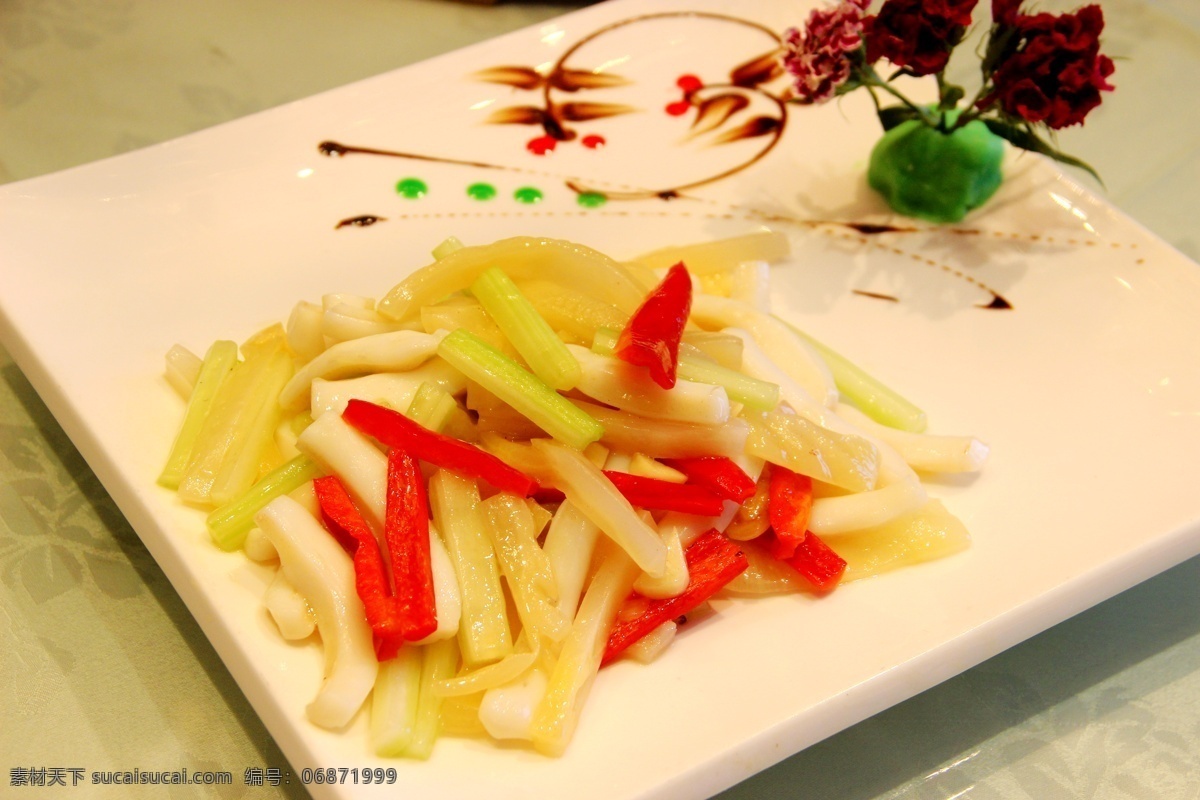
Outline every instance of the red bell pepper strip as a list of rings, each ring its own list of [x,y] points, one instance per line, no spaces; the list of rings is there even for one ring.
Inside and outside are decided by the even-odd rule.
[[[417,641],[431,635],[437,628],[437,622],[429,537],[429,513],[424,480],[417,459],[401,448],[393,447],[388,454],[388,466],[385,515],[385,537],[389,550],[396,601],[400,608],[404,625],[403,638],[408,641]]]
[[[422,640],[437,629],[436,609],[429,544],[428,511],[423,478],[415,458],[397,447],[389,452],[384,535],[388,545],[391,568],[391,583],[378,541],[341,482],[335,475],[314,479],[314,487],[326,527],[353,558],[357,591],[373,634],[377,660],[384,661],[395,656],[403,642]]]
[[[690,577],[688,586],[681,595],[671,598],[649,600],[645,612],[629,621],[618,621],[611,630],[601,665],[609,663],[618,657],[626,648],[664,623],[689,613],[748,567],[748,560],[738,546],[716,530],[711,529],[693,542],[684,553]]]
[[[741,504],[754,495],[757,483],[727,456],[707,456],[703,457],[664,459],[663,463],[685,474],[689,483],[703,486],[719,494],[725,499]]]
[[[775,539],[771,540],[771,553],[777,558],[785,560],[791,557],[806,539],[813,499],[811,478],[773,464],[770,468],[768,509],[770,524],[775,533]]]
[[[692,294],[691,278],[681,261],[669,269],[665,278],[647,297],[634,313],[621,333],[614,351],[616,357],[631,364],[647,367],[653,380],[665,390],[675,386],[679,344],[690,313]]]
[[[847,567],[847,562],[815,534],[808,532],[804,540],[795,550],[792,556],[784,560],[791,566],[818,591],[824,593],[833,590],[840,581]]]
[[[353,558],[357,594],[362,601],[368,622],[372,630],[377,658],[381,661],[389,659],[395,655],[403,638],[403,625],[392,601],[391,591],[383,558],[378,542],[339,478],[331,475],[314,479],[314,487],[325,526]]]
[[[692,484],[682,484],[605,469],[604,474],[634,507],[654,510],[673,511],[704,516],[716,516],[722,513],[724,506],[723,498],[708,488]]]
[[[497,489],[527,497],[537,488],[534,480],[487,452],[467,442],[425,428],[396,411],[366,401],[351,399],[343,413],[343,418],[355,428],[388,446],[401,448],[419,459],[462,475],[486,481]]]
[[[539,503],[544,505],[564,502],[567,499],[565,493],[560,490],[550,487],[539,487],[532,493],[531,497]]]

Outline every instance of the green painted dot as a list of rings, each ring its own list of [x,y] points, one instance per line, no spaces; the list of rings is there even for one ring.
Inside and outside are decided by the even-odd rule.
[[[541,201],[544,196],[541,190],[534,187],[527,186],[517,189],[514,193],[514,198],[519,202],[529,204],[535,204]]]
[[[481,182],[472,184],[467,188],[467,195],[476,201],[485,201],[490,200],[496,196],[497,192],[496,187],[490,184]]]
[[[602,206],[607,202],[607,198],[604,194],[597,192],[582,192],[577,195],[576,200],[579,205],[588,208],[597,208]]]
[[[419,199],[428,193],[428,187],[426,183],[418,178],[410,177],[406,177],[397,182],[396,187],[397,193],[408,199]]]

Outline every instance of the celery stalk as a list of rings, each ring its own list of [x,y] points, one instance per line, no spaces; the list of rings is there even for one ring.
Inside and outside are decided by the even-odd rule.
[[[400,756],[411,743],[417,718],[424,658],[424,648],[403,646],[394,658],[380,663],[371,700],[370,733],[372,748],[376,755],[384,757]]]
[[[474,481],[444,470],[438,470],[429,481],[428,494],[436,527],[442,533],[459,579],[461,595],[461,618],[458,637],[464,662],[472,667],[496,661],[512,652],[512,639],[497,557],[483,528],[478,488]]]
[[[536,641],[532,652],[516,652],[495,663],[441,680],[434,687],[435,693],[441,697],[452,697],[483,692],[509,683],[518,679],[536,663],[540,653]]]
[[[682,356],[679,360],[677,374],[680,379],[724,387],[731,401],[739,402],[750,408],[766,411],[772,410],[778,405],[780,397],[780,387],[776,384],[758,380],[710,361]]]
[[[499,560],[500,568],[513,599],[523,630],[536,640],[542,636],[552,641],[560,641],[567,635],[571,620],[553,604],[557,591],[548,559],[537,544],[532,532],[533,524],[532,517],[523,499],[511,494],[502,493],[492,497],[482,503],[485,527]]]
[[[438,346],[438,354],[457,368],[466,376],[500,398],[555,438],[577,449],[582,449],[602,436],[603,428],[598,422],[577,408],[534,375],[520,367],[517,363],[466,331],[458,330],[447,335]]]
[[[463,248],[464,244],[456,236],[449,236],[433,249],[431,253],[432,257],[437,261],[442,259],[454,252]]]
[[[484,271],[472,284],[472,292],[535,374],[555,390],[565,391],[575,387],[581,372],[579,365],[553,330],[508,276],[498,268],[493,267]]]
[[[436,691],[437,685],[455,674],[459,655],[455,639],[451,638],[427,645],[421,674],[416,717],[411,739],[403,754],[404,756],[423,760],[429,757],[439,730],[443,699]]]
[[[925,412],[846,358],[802,331],[789,324],[790,328],[814,349],[827,364],[838,390],[843,396],[871,418],[884,425],[907,432],[920,433],[926,429],[927,421]]]
[[[206,523],[214,542],[223,550],[232,550],[240,547],[246,535],[253,526],[253,516],[276,496],[288,493],[321,474],[320,468],[304,455],[299,455],[266,475],[238,498],[216,509],[208,515]]]
[[[190,460],[194,446],[220,388],[237,362],[237,344],[231,341],[218,341],[211,346],[204,357],[194,388],[189,399],[183,422],[178,433],[158,483],[166,488],[177,489]]]
[[[291,361],[283,337],[270,340],[248,342],[242,349],[246,359],[237,364],[221,387],[198,435],[189,462],[179,485],[179,494],[185,501],[202,505],[228,502],[251,486],[256,478],[262,449],[277,427],[276,399],[291,370]]]
[[[257,406],[257,413],[245,419],[238,448],[232,448],[214,477],[210,495],[213,504],[222,505],[235,499],[253,485],[258,475],[264,450],[274,443],[274,434],[284,414],[276,399],[293,372],[291,356],[282,348],[270,355],[256,388],[252,402]]]
[[[423,382],[416,392],[405,415],[410,419],[428,429],[435,431],[441,431],[452,412],[457,406],[453,398],[446,392],[434,383]]]
[[[563,753],[577,725],[584,701],[599,669],[605,646],[620,605],[626,598],[638,573],[637,567],[624,552],[612,548],[585,592],[580,608],[550,677],[545,695],[535,710],[531,730],[534,747],[546,755],[557,756]]]

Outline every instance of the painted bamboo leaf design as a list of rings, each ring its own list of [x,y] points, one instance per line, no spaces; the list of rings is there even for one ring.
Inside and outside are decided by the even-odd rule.
[[[781,121],[777,118],[766,116],[760,116],[752,119],[738,127],[730,130],[720,135],[714,140],[714,144],[722,144],[774,134],[781,126]]]
[[[583,89],[597,89],[617,87],[627,85],[631,82],[618,74],[583,70],[574,70],[562,68],[554,71],[549,78],[549,83],[555,88],[568,92],[573,92]]]
[[[772,80],[782,74],[783,70],[782,63],[779,57],[779,50],[773,50],[746,62],[734,68],[730,74],[731,83],[736,86],[752,88]]]
[[[545,84],[545,77],[532,68],[516,66],[498,66],[474,73],[473,77],[480,81],[511,86],[515,88],[527,90],[537,89]]]
[[[575,122],[587,121],[634,112],[638,109],[631,106],[605,103],[585,102],[569,102],[557,107],[559,113],[556,116],[563,120]]]
[[[722,93],[706,99],[699,103],[695,119],[692,125],[692,129],[687,138],[690,139],[714,130],[722,125],[734,115],[749,106],[749,100],[740,94],[732,93]]]
[[[515,106],[496,110],[489,115],[487,122],[493,124],[511,124],[540,125],[545,122],[546,114],[541,108],[530,106]]]

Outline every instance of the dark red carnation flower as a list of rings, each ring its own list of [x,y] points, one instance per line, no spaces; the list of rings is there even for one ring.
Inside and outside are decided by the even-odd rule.
[[[997,103],[1006,114],[1034,123],[1043,123],[1054,130],[1082,123],[1087,114],[1101,102],[1101,92],[1113,90],[1108,80],[1115,68],[1111,59],[1099,53],[1099,37],[1104,25],[1102,10],[1093,4],[1070,14],[1055,15],[1043,13],[1015,18],[1016,41],[996,66],[992,76],[993,89],[976,104],[981,109]]]
[[[953,48],[961,41],[977,0],[887,0],[881,8],[879,14],[865,19],[864,35],[867,42],[867,61],[873,63],[881,57],[919,76],[940,72],[946,66]]]
[[[1022,0],[992,0],[992,14],[993,22],[997,24],[1010,27],[1015,25],[1018,17],[1019,10]]]

